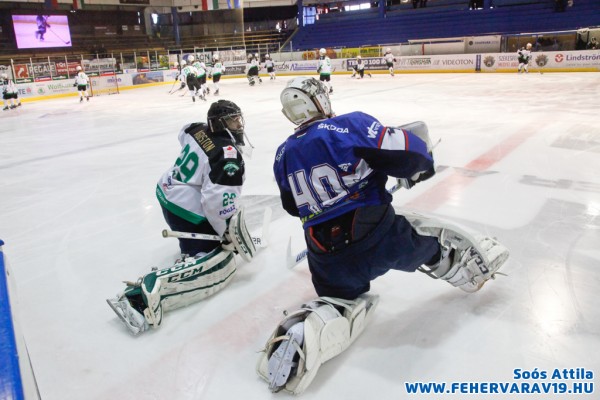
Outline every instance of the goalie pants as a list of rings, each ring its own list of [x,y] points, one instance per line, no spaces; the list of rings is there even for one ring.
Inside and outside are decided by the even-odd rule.
[[[174,214],[161,205],[163,215],[171,230],[176,231],[217,235],[216,232],[207,220],[197,224],[188,221]],[[193,256],[201,252],[209,253],[211,251],[220,246],[220,242],[216,241],[195,239],[186,239],[178,238],[181,253]]]
[[[441,252],[437,237],[419,235],[405,217],[396,215],[392,206],[388,204],[383,205],[360,208],[344,215],[305,230],[308,253],[308,262],[312,277],[313,284],[318,295],[352,300],[370,290],[370,281],[393,269],[412,273],[423,264],[432,265],[439,261]],[[336,243],[335,237],[346,239]]]

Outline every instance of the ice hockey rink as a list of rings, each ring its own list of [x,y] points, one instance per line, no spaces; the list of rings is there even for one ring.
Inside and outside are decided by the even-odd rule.
[[[192,103],[190,96],[168,95],[171,84],[125,91],[118,95],[95,97],[81,105],[76,97],[25,103],[20,108],[0,113],[0,237],[17,285],[21,323],[41,395],[43,400],[168,399],[253,400],[292,398],[284,392],[272,394],[254,370],[259,354],[283,313],[315,297],[306,263],[286,269],[286,247],[290,236],[294,254],[304,248],[301,224],[282,210],[271,168],[276,149],[294,129],[280,111],[279,94],[289,78],[281,76],[251,88],[244,79],[223,80],[219,96],[209,95],[209,101]],[[432,179],[394,195],[394,206],[450,220],[499,239],[512,253],[499,276],[472,295],[420,273],[390,272],[372,283],[372,292],[382,296],[372,322],[350,349],[323,365],[303,398],[314,400],[351,399],[397,400],[402,399],[597,399],[600,388],[600,296],[600,73],[513,74],[420,74],[378,75],[358,81],[346,75],[333,76],[333,110],[338,114],[363,110],[391,127],[418,120],[426,122],[433,141],[441,140],[434,152],[438,173]],[[135,280],[155,267],[169,267],[178,256],[177,240],[160,236],[166,226],[155,196],[155,183],[179,155],[178,130],[186,123],[204,120],[211,100],[233,99],[244,111],[247,135],[255,148],[248,165],[243,201],[250,230],[258,233],[265,206],[273,209],[268,245],[248,265],[239,259],[237,275],[227,289],[202,302],[165,314],[161,328],[133,337],[104,301],[123,289],[122,280]],[[491,389],[493,383],[511,385],[506,393],[460,393],[471,382]],[[446,383],[441,394],[409,393],[408,387],[415,383]],[[541,393],[523,394],[510,387],[522,389],[537,386]]]

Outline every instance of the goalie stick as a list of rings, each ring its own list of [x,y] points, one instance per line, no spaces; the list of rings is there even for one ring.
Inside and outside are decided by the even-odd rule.
[[[175,231],[164,229],[162,233],[163,238],[173,237],[185,239],[209,240],[220,241],[224,241],[223,237],[217,235],[213,235],[197,233]],[[268,246],[268,234],[272,211],[271,207],[266,207],[263,217],[262,232],[260,236],[252,236],[251,238],[255,246],[264,248]]]

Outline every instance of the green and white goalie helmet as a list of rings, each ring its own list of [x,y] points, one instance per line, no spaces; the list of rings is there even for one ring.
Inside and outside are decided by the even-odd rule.
[[[288,82],[287,87],[281,92],[280,99],[283,107],[282,111],[289,120],[296,125],[300,125],[313,120],[328,118],[333,115],[332,109],[327,89],[321,82],[314,78],[302,77],[296,77]]]

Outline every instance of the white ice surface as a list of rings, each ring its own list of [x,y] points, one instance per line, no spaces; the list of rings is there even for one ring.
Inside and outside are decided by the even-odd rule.
[[[442,139],[434,154],[440,172],[431,180],[395,195],[395,205],[450,219],[499,238],[512,252],[499,277],[471,296],[424,275],[390,272],[372,283],[372,291],[382,296],[372,323],[349,350],[324,365],[303,398],[312,399],[597,399],[600,369],[600,129],[599,117],[600,73],[498,74],[376,75],[361,81],[334,75],[334,112],[367,111],[389,126],[420,120],[427,122],[433,140]],[[160,232],[165,226],[154,192],[156,181],[180,153],[176,135],[183,124],[204,119],[211,100],[193,104],[188,96],[168,95],[170,85],[125,91],[118,95],[97,97],[80,105],[76,97],[24,104],[21,108],[0,113],[0,235],[18,286],[22,325],[43,400],[212,399],[222,400],[291,398],[283,393],[271,394],[254,370],[258,354],[285,309],[292,309],[315,296],[305,262],[292,271],[285,269],[285,246],[291,235],[295,253],[303,248],[301,224],[281,209],[272,172],[273,153],[293,128],[280,111],[279,94],[288,78],[280,77],[251,88],[244,79],[222,81],[220,98],[234,100],[244,111],[248,136],[256,149],[247,164],[245,198],[251,230],[257,228],[264,204],[274,206],[269,246],[249,264],[240,264],[236,278],[226,290],[202,302],[165,314],[162,328],[133,338],[104,301],[122,289],[122,280],[134,280],[156,266],[166,267],[179,255],[176,239],[162,239]],[[514,379],[513,369],[535,370],[582,368],[594,372],[595,394],[408,395],[404,382],[537,382]],[[556,384],[574,381],[546,379]]]

